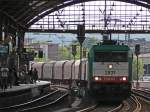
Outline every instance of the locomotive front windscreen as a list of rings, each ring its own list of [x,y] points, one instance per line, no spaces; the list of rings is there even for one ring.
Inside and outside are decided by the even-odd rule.
[[[120,51],[109,52],[95,51],[94,54],[94,61],[97,62],[127,62],[128,60],[128,52],[120,52],[122,51],[118,52]]]

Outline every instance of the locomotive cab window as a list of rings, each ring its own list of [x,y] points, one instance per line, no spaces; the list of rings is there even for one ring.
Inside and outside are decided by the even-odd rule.
[[[128,61],[128,52],[116,52],[118,51],[114,52],[104,52],[96,51],[94,54],[94,61],[97,62],[105,62],[103,61],[108,62],[124,62]]]

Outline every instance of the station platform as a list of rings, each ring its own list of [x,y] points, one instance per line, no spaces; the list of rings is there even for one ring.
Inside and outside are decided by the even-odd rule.
[[[145,88],[150,89],[150,81],[139,81],[138,80],[139,86],[138,84],[139,88]],[[132,87],[135,88],[136,88],[137,82],[137,81],[132,81]]]
[[[19,86],[12,86],[12,88],[9,88],[9,87],[4,91],[1,90],[3,89],[0,89],[0,107],[9,106],[9,105],[13,105],[27,101],[28,101],[42,94],[47,93],[50,89],[50,82],[46,81],[38,81],[34,84],[19,84]]]

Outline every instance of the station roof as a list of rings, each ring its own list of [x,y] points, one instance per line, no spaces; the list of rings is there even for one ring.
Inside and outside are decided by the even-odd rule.
[[[39,14],[47,10],[48,9],[52,8],[65,1],[68,1],[66,0],[0,0],[0,13],[1,13],[15,22],[23,26],[28,28],[28,23],[32,21],[32,19],[33,19],[39,15],[37,14]]]
[[[28,28],[40,19],[45,16],[52,12],[64,7],[74,4],[87,1],[95,1],[93,0],[0,0],[0,13],[1,13],[12,20],[16,23],[23,27],[28,29]],[[119,1],[126,2],[138,5],[145,7],[150,8],[150,0],[113,0],[115,1]]]

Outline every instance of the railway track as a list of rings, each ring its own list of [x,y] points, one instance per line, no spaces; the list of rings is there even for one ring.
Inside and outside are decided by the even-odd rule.
[[[29,102],[23,104],[15,105],[8,107],[0,108],[0,112],[41,112],[47,108],[53,108],[54,105],[59,103],[63,99],[67,96],[68,96],[68,92],[64,90],[67,89],[63,87],[64,88],[59,87],[57,87],[61,89],[59,89],[52,92],[39,98]],[[143,107],[143,102],[142,102],[141,101],[141,97],[144,98],[145,99],[147,93],[147,97],[150,93],[148,91],[140,90],[135,90],[132,95],[128,100],[124,101],[120,104],[114,105],[109,105],[95,104],[91,104],[91,106],[85,107],[81,109],[79,109],[79,108],[71,112],[74,112],[107,112],[141,112],[139,111],[144,112],[142,111],[141,111]],[[43,111],[46,112],[50,112],[48,111]],[[143,101],[144,101],[143,99],[142,100]],[[141,95],[138,95],[139,94]]]
[[[69,94],[68,93],[67,91],[55,90],[54,92],[50,93],[39,98],[32,101],[17,105],[15,105],[8,107],[0,108],[0,112],[32,112],[30,111],[34,112],[34,111],[42,109],[50,106],[59,102],[65,97]]]
[[[142,108],[142,105],[138,98],[134,95],[132,95],[129,99],[124,101],[120,104],[114,105],[98,105],[94,104],[96,105],[91,105],[90,107],[86,108],[76,111],[77,112],[140,112]]]
[[[142,105],[138,99],[135,95],[132,95],[131,98],[134,102],[135,104],[135,110],[134,108],[133,112],[140,112],[142,108]]]
[[[141,111],[142,112],[149,112],[150,108],[150,91],[146,89],[147,90],[143,89],[137,89],[139,90],[135,89],[131,92],[133,92],[133,94],[135,94],[140,102],[142,106]]]
[[[137,89],[139,90],[135,89],[132,91],[135,95],[139,96],[139,97],[144,99],[145,101],[146,102],[150,104],[150,90],[145,90],[139,89],[141,90]]]
[[[93,105],[87,108],[76,111],[77,112],[101,112],[99,111],[104,112],[118,112],[123,106],[123,104],[119,104],[118,106],[114,105]]]

